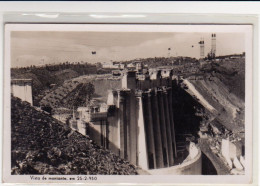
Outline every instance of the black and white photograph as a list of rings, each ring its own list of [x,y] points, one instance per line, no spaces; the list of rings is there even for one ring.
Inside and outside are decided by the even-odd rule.
[[[168,181],[178,180],[178,176],[195,175],[202,179],[212,176],[220,181],[223,175],[227,176],[227,184],[252,175],[252,115],[251,111],[252,67],[252,25],[156,25],[84,24],[80,25],[60,24],[6,24],[5,29],[5,79],[4,98],[5,102],[4,143],[4,172],[6,180],[12,182],[12,178],[19,178],[36,183],[44,183],[44,175],[48,182],[81,182],[100,179],[102,175],[116,175],[119,181],[121,176],[129,176],[133,182],[145,175],[145,179],[152,181],[158,176],[167,176]]]

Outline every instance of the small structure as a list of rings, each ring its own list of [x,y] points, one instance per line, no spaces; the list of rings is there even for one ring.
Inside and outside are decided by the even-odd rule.
[[[11,94],[16,97],[20,98],[21,100],[29,102],[32,106],[33,105],[32,90],[32,79],[11,79]]]
[[[200,47],[200,59],[202,60],[204,57],[204,40],[202,37],[199,43]]]

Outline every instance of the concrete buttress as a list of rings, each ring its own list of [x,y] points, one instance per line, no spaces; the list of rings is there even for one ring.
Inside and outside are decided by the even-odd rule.
[[[130,146],[131,151],[130,156],[130,162],[134,164],[137,164],[137,148],[138,132],[137,123],[138,123],[136,115],[136,106],[138,103],[135,96],[135,91],[133,90],[131,90],[130,97],[130,143],[131,141]]]
[[[173,112],[172,93],[172,88],[168,88],[168,97],[169,109],[170,119],[171,127],[172,143],[173,152],[175,157],[177,157],[176,143],[175,132],[174,119]]]
[[[144,122],[143,103],[142,96],[142,92],[137,92],[136,95],[137,102],[136,109],[137,122],[138,128],[138,137],[137,142],[138,142],[137,146],[138,152],[137,165],[141,167],[146,170],[148,170],[149,169],[148,164],[147,152],[146,137]]]
[[[144,93],[143,94],[144,114],[145,122],[146,139],[147,147],[148,154],[149,168],[150,169],[156,168],[156,164],[155,159],[156,159],[155,154],[154,139],[153,126],[151,104],[151,99],[150,101],[151,96],[150,92],[146,92]]]
[[[162,168],[164,167],[162,146],[161,131],[160,126],[159,111],[158,104],[157,91],[153,89],[151,93],[151,102],[153,114],[152,113],[153,121],[153,127],[154,137],[155,149],[156,163],[156,167],[158,168]]]
[[[126,143],[127,137],[126,118],[126,109],[125,96],[125,92],[123,91],[119,91],[119,107],[120,125],[120,157],[126,159],[127,159],[127,145]]]
[[[126,113],[126,118],[125,122],[126,120],[125,126],[126,130],[125,145],[125,157],[128,161],[132,161],[131,160],[130,156],[131,154],[130,144],[132,143],[130,135],[131,135],[130,126],[131,115],[131,111],[130,107],[131,109],[130,99],[131,95],[130,90],[125,90],[125,102],[126,108],[125,115]]]
[[[167,91],[168,90],[164,89],[163,94],[163,98],[165,110],[165,118],[166,130],[167,136],[168,154],[169,162],[169,166],[173,166],[174,163],[173,154],[172,142],[171,129],[170,118],[169,109],[168,98]]]
[[[158,103],[159,115],[161,131],[162,147],[163,155],[164,167],[168,167],[169,166],[168,151],[167,137],[166,130],[165,119],[163,99],[162,90],[158,90],[157,94],[158,96]]]

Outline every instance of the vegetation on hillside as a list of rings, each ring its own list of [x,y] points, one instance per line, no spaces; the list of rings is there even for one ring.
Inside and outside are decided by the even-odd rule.
[[[79,63],[73,64],[66,62],[66,63],[50,65],[40,66],[38,67],[34,66],[19,68],[12,68],[11,71],[11,78],[18,79],[32,79],[33,81],[33,97],[34,105],[39,105],[40,101],[53,86],[58,86],[62,85],[65,80],[69,80],[76,77],[83,75],[94,74],[101,74],[110,72],[112,71],[99,69],[99,65],[94,65],[86,63],[82,64]]]
[[[207,64],[202,67],[201,70],[205,75],[209,74],[214,77],[217,77],[221,82],[225,84],[231,93],[235,94],[238,97],[243,100],[245,99],[245,61],[242,57],[237,59],[232,59],[225,61],[216,62]]]
[[[209,104],[217,110],[217,115],[213,116],[211,123],[217,124],[220,123],[228,129],[236,133],[244,133],[245,111],[245,62],[244,58],[238,58],[234,59],[223,60],[216,62],[210,62],[203,65],[200,69],[204,77],[198,80],[190,80],[196,89],[203,97]]]
[[[45,107],[57,108],[62,107],[71,109],[73,108],[77,109],[75,108],[82,106],[86,106],[90,101],[95,91],[94,85],[88,82],[84,83],[81,83],[77,81],[67,81],[62,84],[64,85],[57,87],[59,88],[54,89],[47,94],[40,102],[40,106]]]
[[[190,63],[198,63],[198,60],[194,58],[188,57],[168,57],[170,58],[164,57],[156,57],[152,58],[149,58],[134,60],[125,61],[124,63],[128,64],[130,63],[134,63],[136,62],[141,63],[148,66],[150,68],[154,68],[162,66],[182,65]]]

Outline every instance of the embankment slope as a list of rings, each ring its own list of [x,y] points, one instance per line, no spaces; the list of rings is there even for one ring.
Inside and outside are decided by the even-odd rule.
[[[208,64],[206,71],[204,67],[204,77],[199,80],[188,80],[188,82],[192,84],[196,91],[192,93],[198,92],[209,105],[208,107],[213,107],[217,112],[213,114],[216,122],[220,123],[226,127],[226,128],[234,133],[239,133],[244,132],[245,113],[245,97],[244,99],[245,91],[245,84],[244,80],[245,72],[244,65],[245,65],[244,61],[240,59],[236,59],[236,60],[217,63]]]

